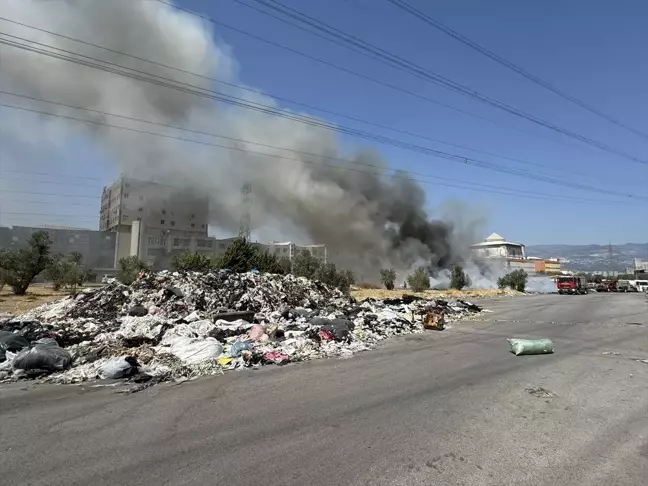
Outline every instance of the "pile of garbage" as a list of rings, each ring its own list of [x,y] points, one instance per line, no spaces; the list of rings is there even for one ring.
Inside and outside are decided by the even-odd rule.
[[[443,329],[447,321],[459,319],[481,311],[480,307],[465,301],[425,300],[411,296],[395,299],[356,301],[335,288],[304,278],[252,272],[240,274],[223,270],[207,273],[188,272],[184,273],[162,272],[144,274],[129,287],[114,280],[100,288],[82,292],[76,296],[43,305],[20,317],[3,316],[0,320],[0,380],[36,377],[44,381],[59,383],[74,383],[97,378],[124,378],[136,383],[152,383],[172,379],[189,379],[233,369],[302,361],[325,357],[343,357],[375,347],[382,339],[402,334],[421,332],[426,328]]]

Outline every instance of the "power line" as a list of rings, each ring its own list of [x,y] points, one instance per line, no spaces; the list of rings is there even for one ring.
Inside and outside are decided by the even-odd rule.
[[[5,198],[4,202],[10,202],[22,204],[38,204],[51,205],[52,201],[25,200],[6,199]],[[88,207],[88,203],[75,203],[65,202],[65,206],[77,206]],[[7,214],[1,211],[0,211],[1,214]]]
[[[76,214],[68,214],[46,213],[41,213],[19,212],[4,212],[3,210],[2,215],[25,216],[36,216],[43,217],[41,216],[60,217],[73,217],[83,219],[88,219],[90,218],[95,219],[99,218],[96,216]]]
[[[101,199],[101,196],[97,196],[81,195],[73,194],[51,193],[37,192],[18,190],[0,189],[0,193],[4,192],[5,193],[23,194],[34,195],[56,196],[73,197],[78,198],[97,199]]]
[[[21,170],[17,169],[1,168],[0,172],[23,173],[26,174],[41,175],[55,177],[82,179],[102,181],[105,179],[98,177],[81,176],[72,174],[56,174],[44,172]]]
[[[338,44],[334,39],[340,39],[346,48],[358,52],[356,48],[360,49],[364,56],[374,59],[378,56],[382,63],[413,75],[427,81],[481,102],[551,130],[600,149],[638,163],[648,165],[648,161],[644,160],[595,140],[559,126],[500,101],[494,98],[487,96],[422,67],[399,56],[382,49],[283,4],[276,0],[252,0],[257,3],[281,13],[328,35],[334,38],[328,41]],[[234,1],[251,8],[255,8],[239,0]],[[254,9],[268,16],[268,12],[259,9]],[[163,0],[156,1],[167,4]]]
[[[296,101],[234,83],[228,82],[212,77],[203,75],[162,63],[112,49],[72,37],[1,17],[0,19],[9,22],[82,44],[162,67],[186,74],[257,94],[268,96],[281,101],[342,118],[402,134],[470,151],[504,159],[527,165],[579,175],[586,175],[580,172],[561,169],[521,159],[444,141],[420,134],[373,122],[349,115],[322,108],[317,106]],[[76,55],[81,55],[45,44],[35,42],[36,44]],[[15,38],[32,42],[26,39],[0,32],[0,34]]]
[[[219,134],[192,129],[171,124],[165,124],[128,116],[91,109],[74,105],[52,101],[41,98],[0,90],[0,94],[12,96],[55,105],[78,110],[81,110],[106,116],[110,116],[162,127],[218,138],[224,139],[236,142],[249,144],[306,155],[316,157],[347,163],[348,162],[359,165],[364,165],[373,168],[377,166],[370,164],[364,164],[356,161],[327,156],[310,152],[288,149],[268,144],[260,143],[233,137],[224,136]],[[428,174],[411,171],[407,171],[411,174],[427,177],[436,177]]]
[[[203,15],[166,2],[159,1],[173,8],[195,16],[209,22],[237,33],[286,51],[360,78],[408,95],[481,120],[529,135],[553,141],[557,140],[547,138],[537,133],[532,132],[462,109],[380,80],[295,49],[232,26]],[[260,94],[270,94],[243,86],[195,73],[176,67],[143,58],[71,37],[0,16],[1,20],[70,40],[111,52],[129,57],[187,74],[243,89]],[[305,106],[300,103],[286,100],[290,103]],[[271,95],[277,99],[281,98]]]
[[[408,150],[452,161],[475,166],[509,174],[573,188],[625,197],[636,197],[630,194],[596,188],[587,185],[565,181],[533,173],[519,169],[504,167],[477,159],[450,153],[359,130],[330,123],[313,118],[284,111],[271,106],[252,102],[210,90],[179,82],[171,79],[121,66],[77,53],[72,54],[105,64],[98,64],[52,52],[39,49],[29,45],[4,40],[0,38],[0,43],[37,53],[139,80],[160,86],[244,108],[330,130],[370,140]],[[109,67],[114,66],[134,72],[132,73]],[[65,52],[71,52],[51,46],[47,47]],[[141,73],[148,76],[141,76],[134,73]],[[29,42],[40,44],[33,41],[23,39]],[[11,37],[22,39],[16,36]]]
[[[74,117],[0,103],[0,106],[50,116],[96,125],[128,131],[203,145],[281,159],[297,161],[302,163],[328,167],[339,170],[345,170],[357,172],[369,173],[380,176],[388,176],[398,179],[412,180],[417,182],[484,192],[537,199],[552,200],[576,200],[584,202],[619,203],[623,204],[623,201],[605,201],[542,193],[536,193],[532,191],[520,190],[461,181],[456,182],[499,189],[494,191],[475,188],[435,182],[410,177],[400,176],[398,170],[393,174],[389,174],[361,169],[308,161],[278,155],[252,151],[237,147],[225,146],[197,140],[190,139],[110,124],[93,120],[87,120]],[[523,194],[516,194],[511,191],[516,191]],[[432,178],[439,178],[435,176],[425,176]],[[346,160],[340,159],[340,161],[347,162]],[[639,199],[640,197],[631,196]]]
[[[32,180],[28,180],[32,184],[46,184],[55,185],[74,186],[92,188],[97,188],[101,189],[104,186],[96,186],[80,183],[73,183],[65,181],[66,182],[60,181],[48,181]],[[19,182],[25,179],[13,178],[3,178],[3,181],[8,181]],[[0,173],[5,172],[4,168]]]
[[[570,94],[556,87],[521,67],[491,51],[474,41],[451,29],[403,0],[388,0],[392,4],[418,18],[429,25],[455,39],[494,61],[521,75],[536,84],[546,89],[592,113],[616,125],[644,138],[648,139],[648,134],[627,125],[616,118],[599,110]]]

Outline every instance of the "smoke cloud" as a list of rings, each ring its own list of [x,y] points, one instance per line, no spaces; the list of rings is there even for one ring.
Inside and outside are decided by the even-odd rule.
[[[0,45],[0,84],[4,90],[95,110],[208,132],[287,149],[282,150],[186,133],[117,118],[3,96],[4,101],[69,116],[291,158],[287,160],[180,141],[41,116],[39,124],[53,131],[57,138],[88,136],[128,175],[168,183],[210,198],[211,224],[235,235],[241,212],[240,187],[247,182],[253,186],[254,202],[251,216],[254,235],[327,244],[330,259],[368,279],[375,278],[380,267],[392,266],[401,273],[421,263],[436,271],[466,257],[466,245],[471,241],[476,222],[457,216],[463,210],[448,207],[445,217],[433,222],[425,209],[425,191],[405,174],[386,176],[357,171],[357,162],[374,166],[377,173],[383,173],[386,164],[377,152],[367,149],[351,155],[341,153],[336,135],[328,130],[236,107],[194,95],[7,46]],[[215,43],[206,22],[155,1],[135,0],[88,1],[84,0],[4,0],[0,6],[1,16],[110,48],[110,52],[2,21],[2,31],[37,42],[206,89],[216,90],[255,102],[276,106],[274,99],[214,83],[208,77],[238,84],[237,65],[227,47]],[[116,53],[123,52],[198,75],[187,74]],[[345,165],[356,170],[337,170],[327,164]],[[331,162],[330,157],[347,159],[347,163]],[[307,152],[315,155],[302,155],[290,151]]]

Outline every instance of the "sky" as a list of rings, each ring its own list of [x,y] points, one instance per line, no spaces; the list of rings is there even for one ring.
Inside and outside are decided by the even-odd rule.
[[[306,112],[339,124],[512,168],[518,168],[566,181],[648,198],[648,166],[601,150],[496,109],[329,42],[243,5],[259,6],[252,0],[176,0],[176,4],[233,27],[477,116],[471,116],[358,77],[276,47],[221,25],[210,25],[215,41],[235,59],[238,78],[245,84],[277,98],[279,106]],[[445,0],[441,1],[407,0],[412,5],[438,21],[584,102],[648,135],[648,3],[644,1],[594,2],[587,0],[528,2],[509,0]],[[509,239],[529,245],[648,242],[648,202],[565,187],[434,157],[344,135],[340,145],[350,151],[367,146],[379,151],[391,167],[406,170],[425,182],[427,206],[434,217],[459,203],[470,216],[485,219],[482,238],[494,231]],[[648,160],[648,140],[577,106],[487,58],[391,4],[388,0],[281,0],[285,4],[363,40],[490,97],[644,160]],[[50,149],[44,154],[35,138],[25,137],[0,137],[0,226],[48,224],[97,228],[100,189],[118,175],[116,165],[90,140],[81,138]],[[288,99],[401,131],[388,130],[290,103]],[[516,196],[493,194],[491,185],[516,191]],[[557,199],[553,195],[587,200]],[[468,190],[464,183],[481,184]]]

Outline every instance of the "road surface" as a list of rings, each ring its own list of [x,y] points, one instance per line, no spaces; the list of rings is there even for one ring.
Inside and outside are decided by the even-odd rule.
[[[636,360],[648,358],[648,302],[643,294],[594,294],[585,296],[534,296],[484,301],[495,312],[483,315],[483,321],[459,323],[444,331],[395,339],[378,349],[354,357],[232,373],[181,385],[161,385],[133,395],[117,395],[113,389],[67,386],[0,385],[0,467],[3,485],[80,485],[257,485],[517,485],[522,484],[645,485],[648,471],[648,364]],[[552,337],[558,350],[552,355],[515,357],[508,352],[506,337]],[[534,396],[525,389],[541,386],[552,396]]]

